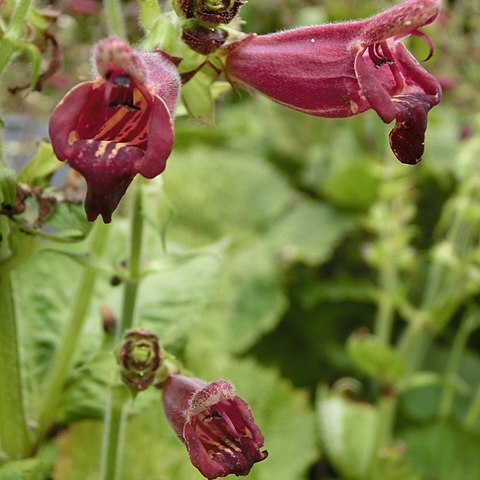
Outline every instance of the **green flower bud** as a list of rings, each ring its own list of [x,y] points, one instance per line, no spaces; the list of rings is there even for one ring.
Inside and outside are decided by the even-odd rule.
[[[121,377],[123,382],[134,392],[138,392],[146,389],[154,382],[155,374],[159,367],[161,362],[161,355],[158,337],[154,334],[143,329],[139,328],[126,332],[123,343],[120,348],[118,355],[118,360],[121,367]]]

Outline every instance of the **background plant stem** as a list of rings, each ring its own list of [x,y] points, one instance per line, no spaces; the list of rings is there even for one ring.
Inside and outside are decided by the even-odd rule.
[[[30,437],[27,425],[22,368],[20,339],[16,315],[13,285],[11,272],[0,272],[0,393],[0,435],[1,449],[12,459],[25,457],[28,453],[30,448]]]
[[[100,477],[101,480],[118,480],[120,476],[122,450],[124,433],[128,412],[128,403],[131,397],[125,386],[121,385],[113,385],[110,389],[105,418]],[[129,259],[129,277],[125,284],[121,319],[116,332],[116,340],[118,344],[123,337],[124,332],[133,326],[135,318],[135,311],[140,275],[141,258],[143,238],[143,197],[141,185],[138,181],[134,186],[133,199],[133,208],[131,221]]]
[[[473,399],[465,418],[464,425],[466,429],[473,429],[480,416],[480,386],[478,386]]]
[[[127,37],[126,32],[124,19],[123,17],[121,4],[119,0],[104,0],[104,8],[107,21],[107,25],[108,31],[110,35],[115,35],[120,38],[126,40]]]
[[[42,400],[39,407],[38,424],[38,441],[42,440],[54,420],[56,412],[61,396],[61,391],[72,365],[80,337],[90,305],[97,277],[97,271],[89,267],[85,267],[76,291],[69,319],[58,348],[52,368],[44,386]],[[99,220],[93,228],[90,252],[97,257],[102,256],[108,236],[108,226]]]
[[[24,23],[31,5],[31,0],[18,0],[13,14],[10,22],[7,29],[7,35],[11,38],[19,38],[23,31],[24,27]]]
[[[31,0],[18,0],[16,7],[0,44],[0,75],[1,75],[15,50],[15,41],[22,37],[24,28],[24,24],[31,4]]]
[[[448,360],[446,375],[446,382],[442,390],[442,394],[440,402],[439,413],[440,418],[445,419],[450,415],[453,404],[455,390],[454,383],[454,376],[457,374],[463,354],[465,350],[468,338],[473,331],[479,324],[480,318],[478,313],[469,313],[464,319],[455,336]]]

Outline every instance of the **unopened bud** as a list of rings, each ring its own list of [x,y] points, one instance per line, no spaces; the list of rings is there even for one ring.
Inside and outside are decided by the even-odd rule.
[[[174,4],[176,12],[179,16],[183,16],[188,19],[192,19],[194,18],[209,25],[229,24],[235,17],[237,15],[240,8],[245,2],[241,0],[176,0]]]
[[[119,352],[118,358],[121,368],[121,377],[123,382],[134,392],[138,392],[144,390],[150,386],[153,382],[161,361],[161,355],[158,337],[154,334],[143,329],[135,329],[126,332],[124,340]]]
[[[182,32],[182,40],[194,51],[203,55],[207,55],[212,53],[219,49],[223,45],[227,38],[228,34],[224,31],[214,27],[206,27],[195,22],[192,23],[183,27]]]

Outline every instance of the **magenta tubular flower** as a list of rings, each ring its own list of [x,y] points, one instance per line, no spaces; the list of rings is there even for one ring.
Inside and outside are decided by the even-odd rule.
[[[247,403],[235,395],[234,388],[229,382],[223,380],[207,383],[195,378],[186,377],[181,375],[173,375],[163,385],[163,400],[165,413],[178,437],[186,444],[192,464],[208,479],[212,479],[230,474],[247,475],[255,463],[265,459],[268,455],[266,451],[261,451],[264,440],[259,428],[255,425],[251,411]]]
[[[423,153],[428,111],[441,100],[441,88],[438,81],[421,66],[399,40],[410,34],[425,38],[432,51],[432,46],[427,36],[417,29],[434,21],[439,12],[440,0],[411,0],[396,6],[365,20],[305,27],[263,36],[252,35],[225,48],[225,70],[230,81],[245,88],[252,87],[276,101],[284,105],[311,115],[336,118],[356,115],[372,107],[386,124],[396,119],[396,124],[390,134],[390,145],[397,158],[403,163],[414,164],[419,162]]]
[[[172,119],[180,85],[179,77],[174,64],[158,53],[137,52],[117,37],[110,37],[97,44],[94,53],[97,74],[93,80],[82,83],[71,89],[55,109],[50,119],[49,132],[55,154],[59,159],[68,163],[85,177],[88,189],[85,204],[88,219],[92,221],[100,214],[106,223],[111,222],[111,216],[137,172],[147,178],[153,178],[163,171],[175,140]]]

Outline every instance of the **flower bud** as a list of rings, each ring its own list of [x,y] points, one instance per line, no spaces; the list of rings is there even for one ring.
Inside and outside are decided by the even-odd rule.
[[[185,25],[182,30],[182,40],[194,51],[203,55],[208,55],[216,51],[223,45],[227,38],[228,34],[224,31],[214,27],[208,27],[201,25],[196,22],[192,22]]]
[[[178,14],[183,16],[188,19],[192,19],[195,18],[206,24],[213,25],[226,24],[231,22],[235,17],[237,15],[240,8],[244,3],[242,0],[176,0],[175,4],[175,8]]]
[[[163,401],[165,413],[177,436],[186,444],[192,464],[209,480],[232,474],[244,476],[248,474],[254,463],[264,460],[268,454],[267,450],[261,451],[264,441],[263,435],[255,424],[248,404],[237,396],[231,383],[224,380],[215,381],[208,384],[198,379],[174,374],[163,385]]]
[[[123,382],[134,392],[138,392],[147,389],[153,382],[155,377],[155,373],[159,368],[161,360],[160,348],[158,338],[155,334],[142,329],[129,330],[125,335],[124,341],[119,351],[118,358],[121,368],[121,377]]]

